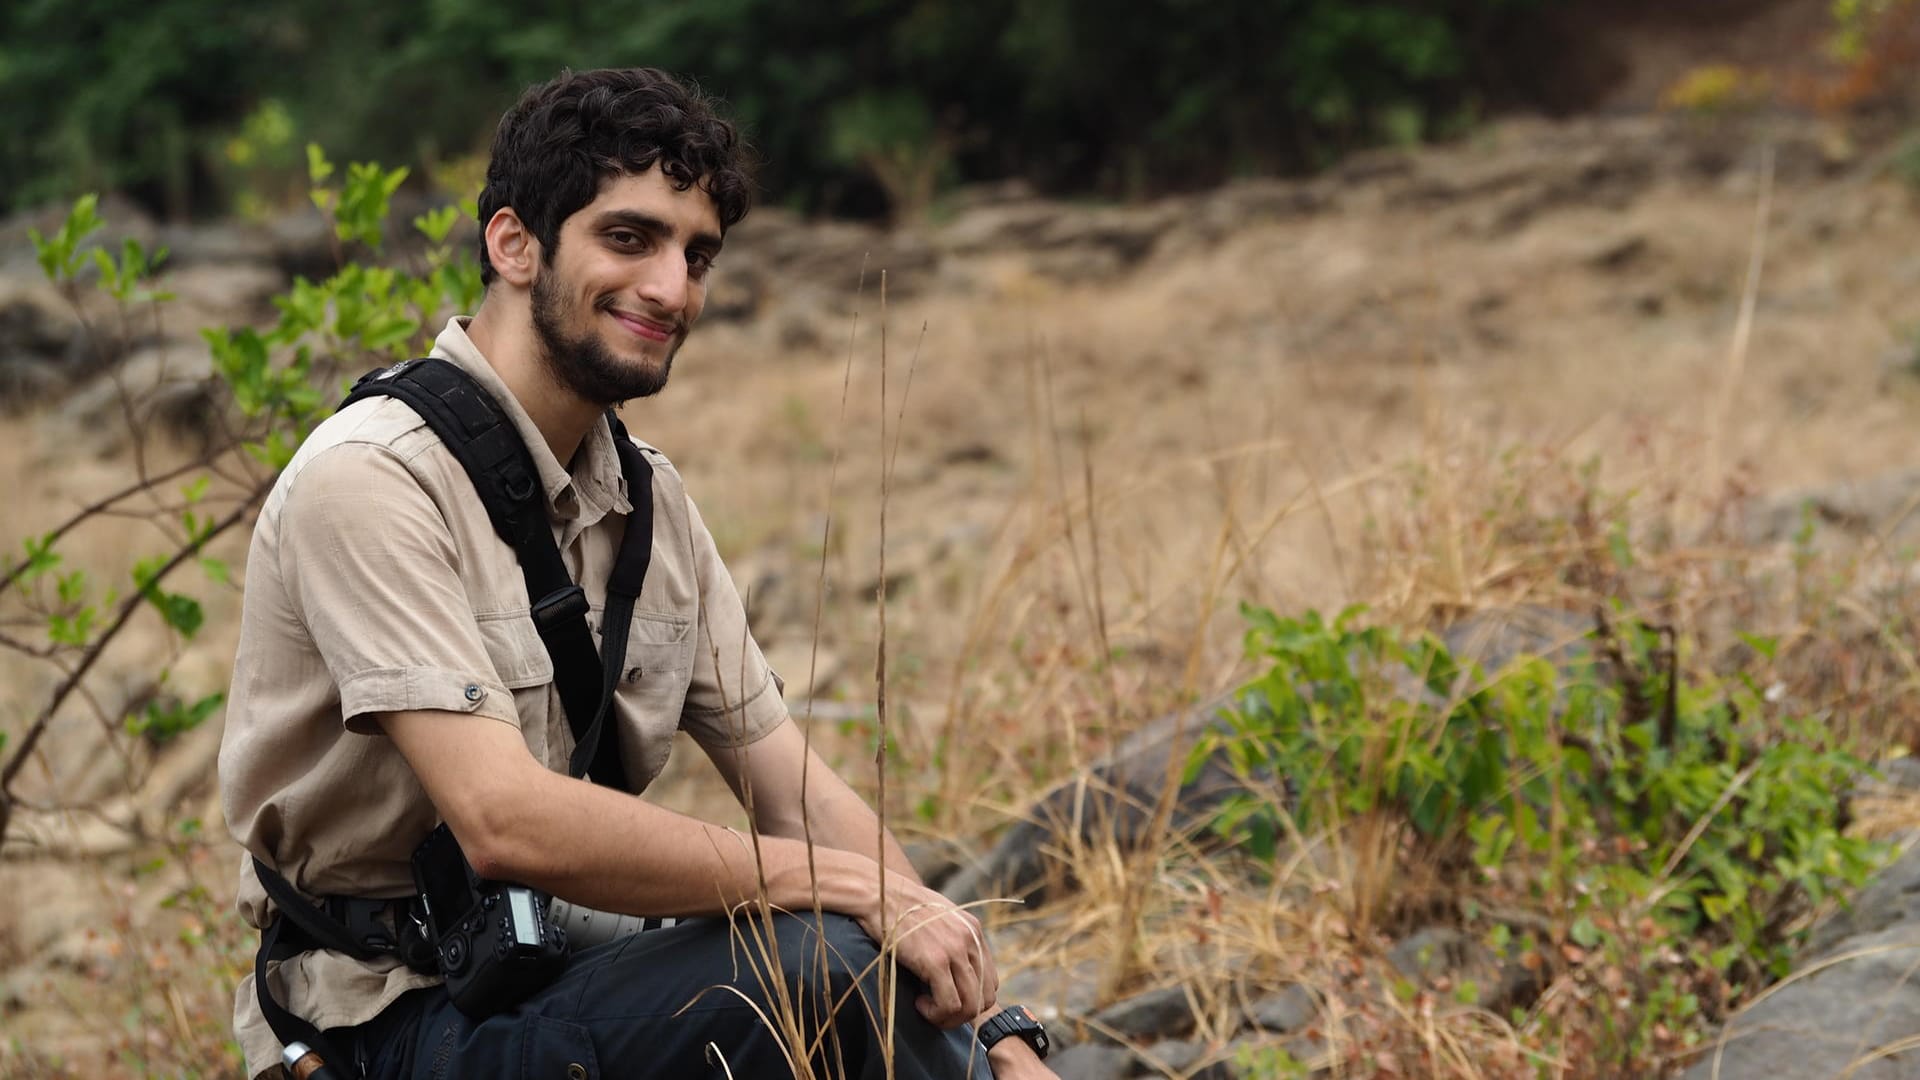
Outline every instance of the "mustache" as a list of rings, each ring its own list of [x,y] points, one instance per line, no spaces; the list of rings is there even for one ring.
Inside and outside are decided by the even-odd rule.
[[[647,310],[631,310],[623,308],[613,298],[606,298],[596,303],[596,308],[601,311],[625,315],[658,325],[670,327],[673,332],[684,334],[689,327],[684,317],[664,315]]]

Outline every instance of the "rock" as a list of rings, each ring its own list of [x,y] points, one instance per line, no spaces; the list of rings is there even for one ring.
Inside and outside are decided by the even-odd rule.
[[[1881,1055],[1884,1050],[1920,1035],[1920,982],[1913,978],[1916,958],[1920,958],[1920,847],[1913,847],[1885,870],[1844,909],[1813,929],[1794,978],[1730,1019],[1721,1037],[1708,1043],[1685,1080],[1764,1078],[1784,1080],[1845,1075],[1873,1080],[1920,1076],[1920,1050],[1910,1048]]]
[[[1805,956],[1814,957],[1834,953],[1849,938],[1881,934],[1904,925],[1917,930],[1916,938],[1920,940],[1920,845],[1915,845],[1879,874],[1844,908],[1813,928],[1803,951]]]
[[[1913,978],[1915,957],[1920,954],[1920,927],[1904,922],[1876,934],[1857,935],[1838,942],[1827,958],[1833,963],[1785,985],[1731,1019],[1721,1039],[1708,1043],[1697,1063],[1684,1074],[1685,1080],[1810,1080],[1844,1075],[1862,1080],[1890,1080],[1920,1076],[1920,1050],[1909,1049],[1873,1059],[1881,1050],[1920,1034],[1920,983]]]
[[[1487,947],[1457,930],[1445,927],[1427,927],[1399,941],[1388,952],[1388,962],[1401,974],[1418,981],[1430,981],[1435,977],[1458,971],[1481,959]]]
[[[1637,267],[1645,263],[1653,250],[1651,243],[1643,236],[1637,233],[1608,239],[1582,258],[1582,262],[1591,269],[1607,273],[1618,272]]]
[[[316,281],[329,277],[339,269],[340,263],[336,239],[329,221],[315,208],[307,208],[275,218],[268,223],[267,231],[272,243],[273,261],[290,277],[297,276]]]
[[[1108,1006],[1089,1018],[1089,1025],[1096,1039],[1111,1039],[1117,1036],[1142,1040],[1182,1035],[1192,1030],[1195,1020],[1186,987],[1176,985],[1146,992]]]
[[[1002,1001],[1026,1004],[1044,1024],[1057,1025],[1056,1042],[1063,1045],[1069,1039],[1066,1021],[1088,1015],[1094,1008],[1102,966],[1096,961],[1080,961],[1071,968],[1036,966],[1012,971],[1003,975],[999,996]],[[1017,942],[1002,936],[996,939],[996,954],[1004,957],[1019,956]]]
[[[131,436],[124,416],[130,407],[135,424],[154,424],[167,434],[202,443],[213,436],[211,422],[219,397],[209,347],[199,342],[172,342],[153,346],[134,353],[114,370],[95,376],[48,414],[46,421],[50,434],[88,432],[96,453],[104,457],[123,450]]]
[[[167,225],[159,227],[154,237],[155,244],[166,248],[168,253],[161,269],[182,270],[192,268],[268,264],[275,263],[278,254],[274,235],[265,226],[239,221],[230,221],[185,225]]]
[[[1319,1013],[1319,1004],[1314,994],[1304,986],[1295,985],[1255,1002],[1247,1009],[1246,1018],[1252,1027],[1266,1031],[1285,1034],[1301,1030],[1316,1019]]]
[[[1796,490],[1754,502],[1744,517],[1744,533],[1750,544],[1787,543],[1799,536],[1809,516],[1817,531],[1828,529],[1863,537],[1884,537],[1893,549],[1920,540],[1920,515],[1913,512],[1916,501],[1920,501],[1920,468],[1902,468],[1846,483]]]
[[[1171,1039],[1157,1042],[1137,1052],[1142,1059],[1156,1071],[1176,1075],[1187,1075],[1206,1053],[1208,1047],[1198,1040]]]
[[[1181,776],[1176,760],[1183,761],[1195,739],[1208,728],[1226,729],[1218,713],[1231,699],[1225,697],[1154,722],[1124,741],[1114,753],[1048,792],[1001,838],[981,862],[963,869],[943,890],[956,902],[967,903],[993,896],[1016,895],[1035,903],[1045,899],[1044,887],[1056,865],[1049,852],[1111,841],[1135,851],[1153,839],[1154,810],[1170,776]],[[1170,827],[1182,833],[1201,831],[1230,794],[1245,789],[1221,753],[1214,755],[1190,783],[1181,784],[1174,798]]]
[[[229,263],[188,265],[162,273],[158,285],[174,294],[179,303],[205,316],[192,322],[219,325],[246,323],[271,312],[269,299],[287,286],[286,274],[277,266],[268,262],[233,262]]]
[[[1589,617],[1539,606],[1475,611],[1448,625],[1440,634],[1442,641],[1457,659],[1479,664],[1488,674],[1497,673],[1522,655],[1542,657],[1563,668],[1581,661],[1592,652],[1587,635],[1595,628]]]
[[[1069,1047],[1051,1055],[1045,1062],[1061,1080],[1122,1080],[1132,1074],[1134,1054],[1126,1048],[1110,1045],[1086,1044]]]
[[[76,313],[56,288],[42,281],[0,276],[0,407],[17,408],[40,398],[76,373],[77,369],[89,366],[86,345],[88,338]]]
[[[1452,992],[1469,982],[1476,988],[1473,1003],[1501,1015],[1509,1005],[1532,997],[1539,987],[1535,975],[1518,962],[1504,962],[1478,939],[1452,927],[1426,927],[1396,942],[1387,955],[1388,961],[1399,974],[1421,985]]]
[[[1033,271],[1039,276],[1065,282],[1100,281],[1118,277],[1140,263],[1184,214],[1173,201],[1142,207],[1112,207],[1078,211],[1049,201],[997,203],[965,212],[935,234],[934,243],[942,253],[959,256],[1029,251]]]
[[[932,888],[939,889],[941,883],[952,876],[968,858],[967,852],[957,844],[947,840],[929,839],[903,843],[903,849],[909,861],[924,882]]]

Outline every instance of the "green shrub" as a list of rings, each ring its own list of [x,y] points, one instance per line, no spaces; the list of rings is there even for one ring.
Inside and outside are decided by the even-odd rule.
[[[1649,916],[1664,933],[1707,948],[1732,947],[1717,958],[1759,976],[1784,974],[1798,915],[1839,888],[1860,885],[1877,865],[1878,846],[1842,833],[1844,798],[1865,764],[1828,741],[1810,718],[1777,715],[1753,680],[1687,676],[1672,634],[1626,619],[1601,627],[1585,648],[1564,659],[1523,656],[1492,676],[1458,659],[1438,638],[1358,626],[1358,609],[1327,622],[1315,611],[1293,619],[1248,606],[1247,653],[1268,669],[1241,692],[1227,729],[1196,746],[1193,768],[1214,751],[1225,752],[1241,775],[1287,791],[1287,801],[1259,794],[1259,782],[1221,811],[1215,827],[1258,859],[1273,862],[1283,835],[1331,836],[1355,816],[1382,811],[1400,817],[1467,887],[1475,880],[1522,881],[1567,938],[1587,948],[1600,944],[1604,929]],[[1770,642],[1749,642],[1763,658],[1772,655]]]

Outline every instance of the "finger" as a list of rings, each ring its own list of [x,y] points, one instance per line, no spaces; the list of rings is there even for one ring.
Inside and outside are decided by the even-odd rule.
[[[983,938],[981,950],[983,1011],[997,1002],[1000,982],[997,970],[997,964]]]
[[[927,974],[929,994],[922,997],[916,1004],[923,1016],[930,1022],[944,1029],[953,1027],[968,1018],[960,1015],[963,1010],[960,993],[955,983],[950,966],[936,964]]]
[[[978,969],[966,954],[959,954],[953,964],[955,983],[960,995],[963,1020],[971,1020],[978,1017],[985,1009],[990,999],[985,998],[983,992],[984,988]]]

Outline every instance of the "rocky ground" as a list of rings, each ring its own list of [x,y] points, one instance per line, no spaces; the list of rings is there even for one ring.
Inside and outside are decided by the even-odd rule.
[[[883,463],[899,441],[886,492],[888,638],[898,750],[888,805],[933,867],[945,851],[955,892],[981,897],[1035,872],[1059,838],[1019,822],[1038,796],[1091,764],[1156,783],[1154,719],[1229,690],[1239,678],[1237,600],[1294,610],[1364,601],[1410,622],[1513,605],[1497,571],[1468,549],[1412,595],[1383,595],[1365,552],[1410,461],[1442,488],[1492,482],[1506,447],[1547,448],[1625,483],[1655,473],[1740,510],[1743,543],[1789,544],[1810,499],[1836,544],[1867,540],[1897,570],[1920,492],[1910,453],[1920,408],[1920,202],[1880,146],[1810,120],[1638,117],[1500,124],[1455,146],[1365,155],[1311,181],[1255,181],[1138,206],[1062,206],[1011,188],[963,193],[928,222],[889,232],[759,211],[729,239],[706,322],[683,354],[667,395],[629,408],[629,425],[678,460],[753,609],[756,631],[834,756],[868,789]],[[31,786],[98,812],[30,816],[0,855],[4,894],[36,899],[0,917],[2,1074],[51,1075],[55,1058],[108,1075],[162,1040],[215,1029],[240,939],[220,927],[234,850],[221,837],[211,764],[219,723],[125,762],[108,753],[99,725],[80,715],[62,726]],[[200,325],[258,320],[292,275],[324,272],[336,256],[317,220],[295,215],[268,225],[162,226],[109,204],[110,229],[168,244],[175,306],[120,355],[106,355],[34,269],[21,218],[0,227],[0,398],[8,549],[125,476],[115,383],[163,387],[156,413],[190,444],[206,407]],[[1188,969],[1113,983],[1097,956],[1014,948],[1006,966],[1067,1036],[1062,1076],[1227,1075],[1249,1039],[1311,1062],[1329,1004],[1313,987],[1261,988],[1230,1000]],[[1842,991],[1825,972],[1789,985],[1750,1014],[1755,1031],[1782,1029],[1771,1008],[1835,1034],[1850,1055],[1920,1031],[1901,950],[1916,941],[1901,864],[1807,954],[1888,956]],[[1412,979],[1490,963],[1475,943],[1434,926],[1389,943],[1385,963]],[[202,691],[222,685],[236,594],[208,587],[209,632],[176,665],[175,682]],[[1778,1045],[1735,1024],[1719,1076],[1834,1075],[1823,1060],[1790,1074]],[[0,728],[32,709],[59,673],[9,656],[0,660]],[[155,635],[98,679],[105,715],[153,691],[140,675],[167,648]],[[1052,923],[1007,925],[1012,940],[1057,939],[1096,919],[1097,898],[1065,890],[1039,909]],[[725,815],[726,796],[682,754],[653,795],[679,807]],[[1000,732],[1045,753],[974,757],[975,772],[937,763],[956,733],[986,745]],[[113,564],[141,554],[138,536],[90,539],[82,554]],[[154,870],[155,842],[188,819],[202,830]],[[1908,1075],[1916,1067],[1896,1054],[1854,1075]],[[201,946],[170,952],[183,906]]]

